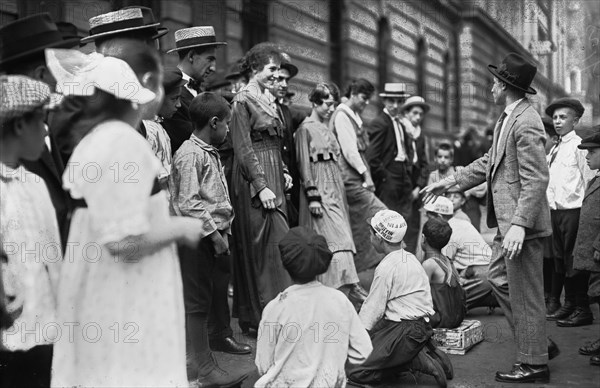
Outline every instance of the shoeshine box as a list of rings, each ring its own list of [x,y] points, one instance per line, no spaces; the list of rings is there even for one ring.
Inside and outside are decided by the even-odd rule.
[[[439,328],[433,329],[434,333],[432,339],[439,349],[449,354],[463,355],[475,345],[478,343],[483,341],[483,327],[480,321],[476,320],[464,320],[459,327],[454,329],[445,329]]]

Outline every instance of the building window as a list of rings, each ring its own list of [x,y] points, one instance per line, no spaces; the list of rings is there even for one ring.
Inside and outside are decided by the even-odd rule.
[[[417,65],[417,94],[424,97],[426,94],[426,79],[425,75],[426,71],[427,49],[427,43],[424,37],[420,37],[417,43],[417,49],[416,54],[417,62],[416,67]]]
[[[247,51],[255,45],[261,42],[268,41],[269,35],[269,0],[243,0],[242,11],[242,28],[243,32],[242,41],[242,47],[243,51]]]
[[[343,88],[344,77],[345,75],[343,59],[343,18],[345,6],[344,4],[344,0],[329,0],[329,16],[330,58],[329,78],[341,88]]]
[[[379,88],[383,89],[384,85],[388,80],[388,49],[391,43],[391,37],[390,26],[387,18],[380,18],[378,25],[378,78]]]

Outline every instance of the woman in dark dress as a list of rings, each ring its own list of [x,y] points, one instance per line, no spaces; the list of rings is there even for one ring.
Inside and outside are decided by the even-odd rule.
[[[236,216],[233,226],[234,254],[233,266],[234,282],[233,316],[238,318],[243,331],[258,327],[262,310],[266,304],[291,284],[291,280],[280,259],[278,244],[288,231],[286,202],[284,193],[291,180],[281,156],[281,144],[283,133],[283,126],[277,111],[275,97],[267,91],[273,84],[278,76],[281,60],[280,53],[276,47],[266,42],[253,47],[243,59],[243,70],[251,73],[249,83],[237,93],[234,99],[230,127],[234,153],[232,184],[232,200]]]

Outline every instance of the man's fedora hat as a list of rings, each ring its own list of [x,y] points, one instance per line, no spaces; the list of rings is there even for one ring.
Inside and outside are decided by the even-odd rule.
[[[288,71],[290,75],[290,79],[294,77],[298,74],[299,70],[298,67],[293,64],[291,58],[287,53],[283,52],[281,54],[282,59],[280,67],[284,69],[289,70]]]
[[[406,98],[410,97],[410,94],[406,92],[406,87],[404,83],[385,83],[383,92],[379,93],[379,97],[387,98]]]
[[[537,72],[537,67],[529,62],[519,54],[515,53],[509,53],[497,67],[493,65],[488,65],[488,70],[497,78],[509,85],[528,94],[537,94],[536,90],[530,86]]]
[[[225,42],[217,42],[213,26],[197,26],[199,27],[194,27],[177,30],[174,35],[175,39],[176,47],[166,52],[168,53],[199,47],[226,45],[228,44]]]
[[[401,108],[402,111],[406,111],[415,106],[419,106],[423,109],[424,113],[427,113],[430,109],[430,105],[426,103],[423,97],[417,96],[410,96],[404,103]]]
[[[63,36],[53,21],[48,13],[41,13],[19,19],[0,28],[0,68],[4,66],[18,60],[24,59],[34,54],[42,53],[45,48],[66,48],[76,46],[79,42],[79,38],[63,39]]]
[[[151,38],[155,39],[167,33],[158,30],[160,23],[156,22],[152,23],[154,20],[151,9],[144,7],[143,11],[140,6],[132,8],[128,8],[96,16],[89,19],[90,28],[88,37],[81,39],[81,43],[87,43],[96,39],[131,31],[144,30],[148,30],[151,32],[157,31]]]
[[[585,109],[579,100],[572,98],[567,97],[563,97],[558,99],[554,101],[545,109],[545,113],[549,116],[553,117],[552,116],[554,112],[557,108],[565,107],[573,109],[579,117],[583,116]]]

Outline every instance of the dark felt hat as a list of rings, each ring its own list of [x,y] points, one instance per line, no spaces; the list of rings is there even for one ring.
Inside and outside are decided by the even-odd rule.
[[[72,23],[67,22],[63,21],[59,21],[55,23],[57,24],[56,25],[63,37],[63,39],[80,39],[84,37],[80,36],[79,37],[79,32],[77,27]],[[78,44],[74,44],[75,47]]]
[[[175,67],[168,67],[164,69],[163,87],[166,95],[172,91],[176,88],[185,85],[186,81],[183,78],[182,72],[179,68]]]
[[[597,125],[593,127],[593,134],[583,139],[578,147],[580,149],[600,148],[600,125]]]
[[[294,77],[298,74],[299,70],[298,67],[293,64],[290,56],[286,53],[282,52],[281,54],[282,60],[280,66],[283,69],[287,69],[290,74],[290,79]]]
[[[13,62],[25,59],[32,55],[42,53],[45,48],[69,48],[75,46],[79,43],[79,38],[63,39],[63,36],[54,22],[48,13],[41,13],[19,19],[0,28],[0,68]]]
[[[572,98],[567,97],[563,97],[558,99],[554,101],[545,109],[545,113],[552,118],[554,111],[558,108],[564,107],[571,108],[577,113],[578,117],[580,117],[585,113],[585,109],[579,100]]]
[[[529,62],[523,57],[516,53],[509,53],[497,67],[493,65],[488,65],[488,70],[496,77],[507,84],[517,89],[529,94],[535,94],[538,92],[530,86],[537,72],[537,67]]]
[[[291,228],[280,242],[279,247],[282,263],[292,278],[302,280],[310,280],[327,271],[332,258],[332,254],[324,237],[316,233],[312,230],[303,226]]]

